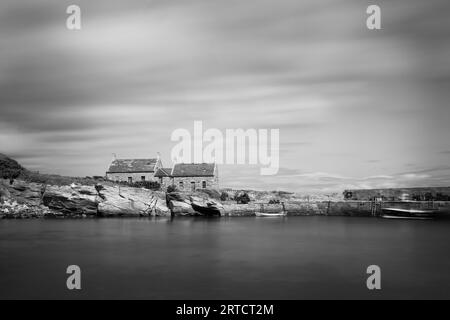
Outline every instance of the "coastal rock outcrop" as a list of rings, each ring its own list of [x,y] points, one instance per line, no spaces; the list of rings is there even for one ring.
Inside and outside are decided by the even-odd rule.
[[[0,218],[31,218],[48,216],[56,214],[52,210],[45,206],[41,202],[41,189],[39,185],[25,183],[21,181],[16,181],[11,185],[8,180],[0,180]]]
[[[173,215],[178,216],[200,216],[204,215],[211,216],[224,216],[225,212],[224,208],[221,203],[214,199],[211,199],[205,192],[201,192],[193,194],[189,194],[176,192],[167,194],[166,199],[168,206],[171,210]]]
[[[13,218],[17,219],[36,218],[48,216],[55,215],[55,212],[51,211],[49,208],[42,205],[38,206],[31,206],[24,204],[20,204],[15,201],[7,200],[0,204],[0,218]]]
[[[166,196],[166,203],[168,207],[171,211],[173,215],[178,215],[182,216],[189,215],[196,215],[195,211],[192,207],[191,202],[189,198],[183,194],[178,192],[171,192],[173,193],[168,193]]]
[[[47,186],[43,195],[43,204],[48,207],[67,216],[80,215],[90,215],[92,216],[97,214],[97,203],[96,199],[97,197],[95,189],[88,187],[79,188],[78,190],[70,186]]]
[[[170,216],[170,209],[166,206],[164,193],[145,189],[117,186],[90,186],[73,184],[69,186],[46,185],[16,180],[12,185],[2,182],[0,185],[0,195],[2,203],[8,200],[12,201],[6,205],[2,206],[2,213],[7,213],[9,218],[15,214],[18,218],[25,210],[20,206],[25,206],[31,213],[34,209],[39,215],[76,217],[99,216]],[[10,205],[13,203],[18,205]]]
[[[164,193],[145,189],[127,187],[117,186],[111,187],[103,185],[102,190],[98,191],[98,196],[97,200],[98,204],[98,214],[101,216],[149,216],[153,215],[158,216],[170,216],[170,210],[165,204]]]
[[[6,180],[2,180],[0,184],[0,191],[3,195],[2,198],[9,199],[13,199],[19,203],[30,205],[40,205],[42,197],[43,192],[42,185],[34,183],[28,183],[23,181],[15,180],[12,185]]]
[[[182,201],[171,200],[169,206],[172,211],[174,215],[178,215],[182,216],[189,215],[197,215],[196,211],[193,209],[191,204],[186,202]]]
[[[6,187],[4,187],[1,183],[0,186],[0,203],[2,203],[8,199],[10,198],[10,193]]]

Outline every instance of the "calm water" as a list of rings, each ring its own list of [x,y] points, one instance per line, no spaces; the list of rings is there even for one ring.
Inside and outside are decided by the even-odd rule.
[[[0,220],[0,298],[132,298],[155,299],[268,299],[357,298],[450,298],[450,222],[432,221],[398,221],[367,218],[324,217],[291,217],[287,218],[233,218],[211,219],[177,218],[172,221],[164,219],[33,220]],[[378,264],[382,270],[382,291],[370,293],[366,288],[366,267],[372,264]],[[82,270],[82,290],[78,292],[68,291],[65,286],[67,265],[78,264]]]

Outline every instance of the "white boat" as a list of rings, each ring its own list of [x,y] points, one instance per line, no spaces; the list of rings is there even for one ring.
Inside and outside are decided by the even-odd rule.
[[[430,220],[434,218],[430,217],[421,217],[405,216],[401,216],[389,215],[385,214],[380,216],[382,217],[380,218],[389,219],[396,219],[413,220]]]
[[[286,213],[281,212],[279,213],[267,213],[257,212],[254,214],[258,217],[282,217],[286,216]]]

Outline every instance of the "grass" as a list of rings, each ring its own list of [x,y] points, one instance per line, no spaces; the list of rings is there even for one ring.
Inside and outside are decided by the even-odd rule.
[[[113,183],[105,180],[96,178],[96,179],[89,177],[74,177],[64,176],[52,174],[44,174],[35,172],[27,171],[23,171],[19,177],[19,179],[29,182],[43,184],[63,186],[70,185],[73,183],[84,185],[93,186],[99,183],[102,184],[113,185]]]

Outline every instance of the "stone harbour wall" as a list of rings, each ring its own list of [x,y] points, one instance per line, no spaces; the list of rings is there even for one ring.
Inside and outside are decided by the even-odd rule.
[[[316,202],[288,202],[284,203],[284,207],[288,216],[308,216],[312,215],[361,216],[372,216],[371,203],[369,202],[356,203],[346,202],[338,202],[318,201]],[[257,212],[261,212],[261,205],[253,203],[244,205],[242,204],[225,204],[224,208],[227,216],[253,216]],[[281,204],[277,205],[264,205],[265,210],[262,212],[271,213],[283,212],[283,207]]]
[[[431,200],[438,201],[450,201],[450,187],[424,187],[420,188],[396,188],[374,189],[368,189],[344,190],[344,196],[346,200],[365,201],[370,201],[377,198],[386,201],[414,200],[419,201],[427,201]]]
[[[424,209],[434,209],[444,213],[450,214],[450,202],[446,201],[440,202],[389,202],[377,203],[370,201],[314,201],[308,202],[285,202],[284,207],[288,216],[308,216],[312,215],[335,216],[356,216],[365,217],[376,216],[381,213],[381,208],[385,208]],[[245,204],[229,204],[223,204],[226,216],[253,216],[257,212],[261,212],[261,206],[255,203]],[[275,213],[282,212],[283,208],[281,204],[279,205],[263,205],[266,209],[262,212],[271,213]]]

